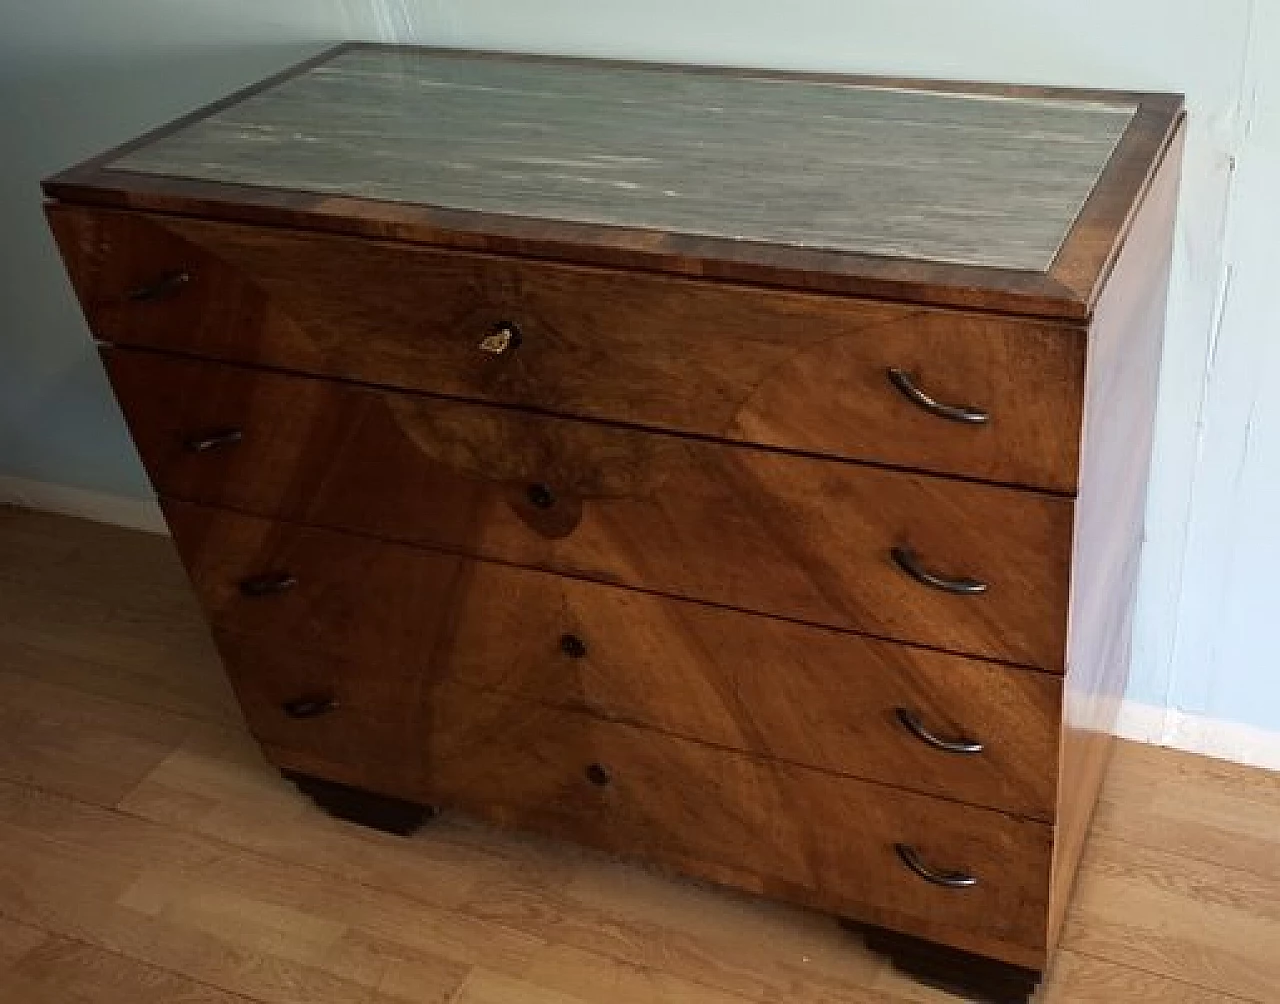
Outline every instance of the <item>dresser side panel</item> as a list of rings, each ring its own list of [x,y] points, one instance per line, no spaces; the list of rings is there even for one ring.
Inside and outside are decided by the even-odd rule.
[[[46,203],[43,210],[63,263],[66,275],[88,324],[92,330],[91,305],[93,301],[92,288],[95,276],[101,271],[102,243],[99,222],[101,215],[59,203]]]
[[[1136,582],[1142,539],[1159,369],[1182,150],[1181,131],[1170,146],[1146,196],[1098,308],[1090,331],[1080,489],[1075,512],[1073,572],[1050,922],[1050,946],[1056,941],[1063,921],[1097,797],[1107,767],[1116,713],[1127,683]]]

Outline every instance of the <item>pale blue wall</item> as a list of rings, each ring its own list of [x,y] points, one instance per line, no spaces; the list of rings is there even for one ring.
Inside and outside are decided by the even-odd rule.
[[[1186,91],[1191,117],[1140,600],[1131,696],[1280,730],[1280,680],[1271,651],[1270,630],[1280,599],[1263,570],[1280,566],[1280,399],[1264,392],[1280,382],[1272,271],[1280,219],[1271,179],[1280,176],[1280,18],[1273,5],[1245,0],[969,0],[650,0],[645,4],[603,0],[408,0],[404,2],[293,0],[0,0],[0,222],[0,473],[122,494],[145,494],[144,481],[91,352],[38,212],[38,178],[335,40],[346,37],[798,68]]]

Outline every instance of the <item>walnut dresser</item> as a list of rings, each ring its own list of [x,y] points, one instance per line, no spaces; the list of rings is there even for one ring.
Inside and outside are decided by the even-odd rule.
[[[1025,998],[1049,960],[1070,894],[1125,677],[1181,146],[1179,96],[724,70],[347,44],[46,182],[48,217],[117,396],[251,727],[270,759],[331,812],[403,832],[439,806],[826,911],[857,924],[903,968],[1000,1000]]]

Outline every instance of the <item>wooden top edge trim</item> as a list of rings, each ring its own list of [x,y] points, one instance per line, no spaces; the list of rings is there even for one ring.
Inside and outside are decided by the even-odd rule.
[[[204,119],[326,62],[343,52],[359,47],[359,43],[344,42],[328,46],[312,56],[286,67],[281,70],[143,133],[136,137],[42,180],[42,189],[48,194],[51,185],[80,180],[93,171],[105,169],[105,165],[125,155]]]
[[[1100,296],[1125,247],[1137,216],[1166,161],[1168,154],[1178,143],[1186,129],[1186,111],[1180,108],[1152,161],[1151,166],[1134,197],[1130,201],[1129,210],[1112,244],[1111,253],[1097,273],[1093,288],[1089,293],[1090,315]]]
[[[90,169],[82,179],[69,172],[45,182],[45,193],[54,203],[270,226],[423,245],[446,250],[524,258],[537,261],[644,272],[798,292],[847,296],[1081,325],[1087,320],[1087,303],[1051,275],[796,248],[783,255],[776,246],[548,221],[348,198],[315,199],[310,193],[190,181],[186,179]],[[609,241],[600,240],[600,230],[609,229]]]
[[[1086,305],[1089,317],[1121,250],[1130,226],[1186,117],[1182,97],[1175,95],[1163,95],[1166,100],[1139,107],[1076,219],[1047,274],[1071,291],[1075,298]]]
[[[997,96],[1037,98],[1118,104],[1151,105],[1173,98],[1180,106],[1183,95],[1167,92],[1129,91],[1056,85],[995,83],[987,81],[768,68],[725,64],[680,63],[668,61],[439,46],[360,41],[347,43],[339,48],[390,51],[413,51],[445,57],[494,59],[511,61],[594,65],[614,68],[688,72],[702,74],[821,83],[841,83],[877,87]]]
[[[48,198],[93,205],[386,238],[458,249],[650,271],[789,289],[866,297],[1059,320],[1088,321],[1103,269],[1118,251],[1120,228],[1116,212],[1132,213],[1138,185],[1112,193],[1117,178],[1154,171],[1158,160],[1138,165],[1137,159],[1151,156],[1150,145],[1133,140],[1136,122],[1172,121],[1182,110],[1182,97],[1175,94],[999,84],[681,64],[344,41],[208,105],[44,180],[41,187]],[[254,187],[116,170],[108,166],[113,160],[353,49],[412,50],[447,56],[600,65],[1004,95],[1136,103],[1139,109],[1049,271],[1041,273],[626,228],[501,215],[266,187]],[[1091,241],[1081,239],[1089,225],[1098,229]]]

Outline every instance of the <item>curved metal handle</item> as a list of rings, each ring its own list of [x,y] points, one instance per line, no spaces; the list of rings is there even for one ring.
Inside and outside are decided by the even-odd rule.
[[[254,598],[269,596],[287,591],[297,585],[297,579],[289,572],[273,572],[252,577],[242,580],[239,584],[239,590],[244,596]]]
[[[191,273],[185,270],[178,270],[165,273],[151,282],[129,291],[126,295],[129,300],[136,302],[151,302],[167,298],[175,294],[192,279]]]
[[[285,713],[290,717],[296,719],[308,719],[318,717],[338,709],[339,703],[336,699],[330,696],[308,696],[285,702],[282,706]]]
[[[987,583],[971,578],[949,578],[938,575],[924,568],[913,550],[907,547],[895,546],[891,552],[892,558],[899,568],[917,581],[932,588],[952,593],[966,595],[974,595],[986,592],[988,588]]]
[[[990,420],[987,411],[969,406],[950,405],[937,401],[918,386],[909,372],[897,367],[887,367],[887,376],[897,389],[913,403],[932,414],[953,421],[969,424],[985,424]]]
[[[917,714],[907,708],[899,707],[895,709],[896,716],[903,727],[929,746],[949,753],[970,755],[983,753],[984,745],[980,742],[965,738],[946,740],[935,735],[925,726]]]
[[[914,847],[903,843],[897,843],[894,848],[902,862],[920,877],[933,884],[954,889],[970,888],[978,885],[978,879],[969,873],[957,871],[937,871],[926,865],[921,859]]]
[[[488,334],[479,341],[477,347],[481,352],[494,356],[502,356],[516,349],[522,343],[522,336],[518,326],[511,322],[501,322]]]
[[[190,452],[201,453],[239,443],[243,438],[243,430],[237,427],[223,427],[196,434],[191,436],[184,440],[184,448]]]

